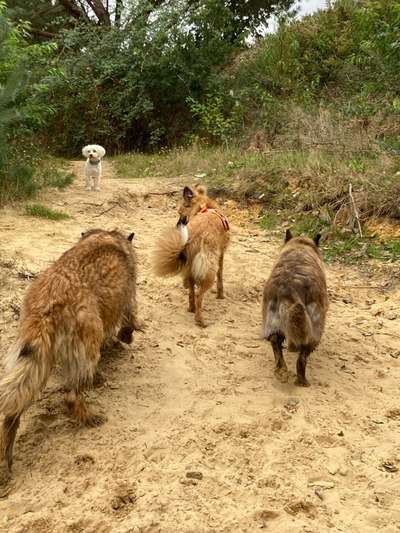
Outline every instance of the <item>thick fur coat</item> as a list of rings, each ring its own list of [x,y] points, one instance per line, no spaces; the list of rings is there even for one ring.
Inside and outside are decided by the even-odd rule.
[[[131,241],[133,233],[128,238],[117,231],[92,230],[83,234],[81,240],[36,279],[29,288],[22,305],[18,336],[15,345],[9,352],[6,372],[0,382],[0,412],[5,415],[0,441],[0,459],[5,458],[11,470],[13,445],[21,414],[30,402],[38,398],[56,364],[60,365],[66,390],[67,403],[75,417],[82,423],[91,425],[101,423],[101,418],[90,412],[82,394],[83,389],[91,382],[100,358],[100,349],[104,341],[118,331],[119,339],[127,343],[132,342],[132,331],[138,328],[136,298],[136,259]]]
[[[184,285],[189,291],[189,311],[195,313],[195,322],[202,327],[206,326],[203,316],[202,309],[204,295],[213,285],[217,277],[217,298],[224,298],[223,275],[224,254],[229,242],[229,224],[214,200],[210,199],[204,186],[198,186],[193,192],[189,187],[184,188],[182,202],[178,205],[179,220],[177,228],[168,230],[159,240],[155,254],[154,261],[155,272],[161,276],[171,276],[180,273],[183,277]]]
[[[308,356],[319,344],[324,329],[326,313],[328,306],[328,298],[325,273],[318,247],[320,235],[316,236],[314,240],[304,237],[292,238],[291,231],[287,231],[285,244],[279,257],[264,288],[263,305],[263,336],[271,342],[275,357],[277,375],[287,380],[287,370],[282,351],[282,343],[286,339],[289,351],[298,352],[297,369],[297,385],[308,385],[305,374]]]

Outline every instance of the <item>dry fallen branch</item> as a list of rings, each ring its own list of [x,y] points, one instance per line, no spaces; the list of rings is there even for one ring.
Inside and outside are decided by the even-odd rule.
[[[145,194],[144,197],[145,198],[152,195],[165,196],[174,196],[172,195],[177,194],[181,191],[177,190],[173,190],[175,191],[157,192],[150,192]]]
[[[120,202],[116,201],[114,202],[109,202],[114,204],[113,205],[107,209],[102,211],[102,212],[96,215],[94,215],[94,217],[98,217],[102,215],[107,213],[113,209],[117,206],[120,206],[118,207],[123,208],[123,206],[121,206]]]

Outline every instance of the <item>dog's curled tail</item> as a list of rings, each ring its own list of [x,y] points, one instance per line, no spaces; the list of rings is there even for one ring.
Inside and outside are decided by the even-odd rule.
[[[289,350],[297,350],[302,346],[309,345],[312,341],[312,327],[311,322],[304,305],[300,302],[296,302],[291,304],[283,303],[281,306],[280,312],[284,317],[284,322],[286,322],[286,327],[285,327]]]
[[[179,229],[169,229],[161,237],[157,243],[153,259],[153,267],[156,275],[164,277],[177,275],[187,263],[187,258],[185,248],[189,240],[189,238],[187,226],[182,224]]]
[[[40,341],[36,343],[25,342],[19,344],[8,353],[8,370],[0,382],[0,413],[4,414],[3,428],[0,437],[0,460],[5,458],[11,471],[12,459],[12,452],[20,417],[23,411],[29,403],[37,398],[44,387],[51,371],[53,359],[48,349],[44,346],[44,342]]]

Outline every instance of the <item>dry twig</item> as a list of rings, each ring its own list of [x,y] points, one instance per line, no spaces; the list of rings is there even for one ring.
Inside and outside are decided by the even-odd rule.
[[[362,238],[363,237],[361,225],[359,216],[358,212],[354,199],[352,192],[352,185],[350,182],[349,187],[349,191],[350,203],[353,208],[353,210],[355,217],[357,221],[358,228],[360,237]]]

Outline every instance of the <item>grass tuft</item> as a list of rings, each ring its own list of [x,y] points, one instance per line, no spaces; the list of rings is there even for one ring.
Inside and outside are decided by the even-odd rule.
[[[29,204],[25,206],[25,214],[36,217],[44,218],[50,220],[58,221],[63,220],[70,219],[71,217],[69,214],[59,211],[51,209],[41,204]]]

